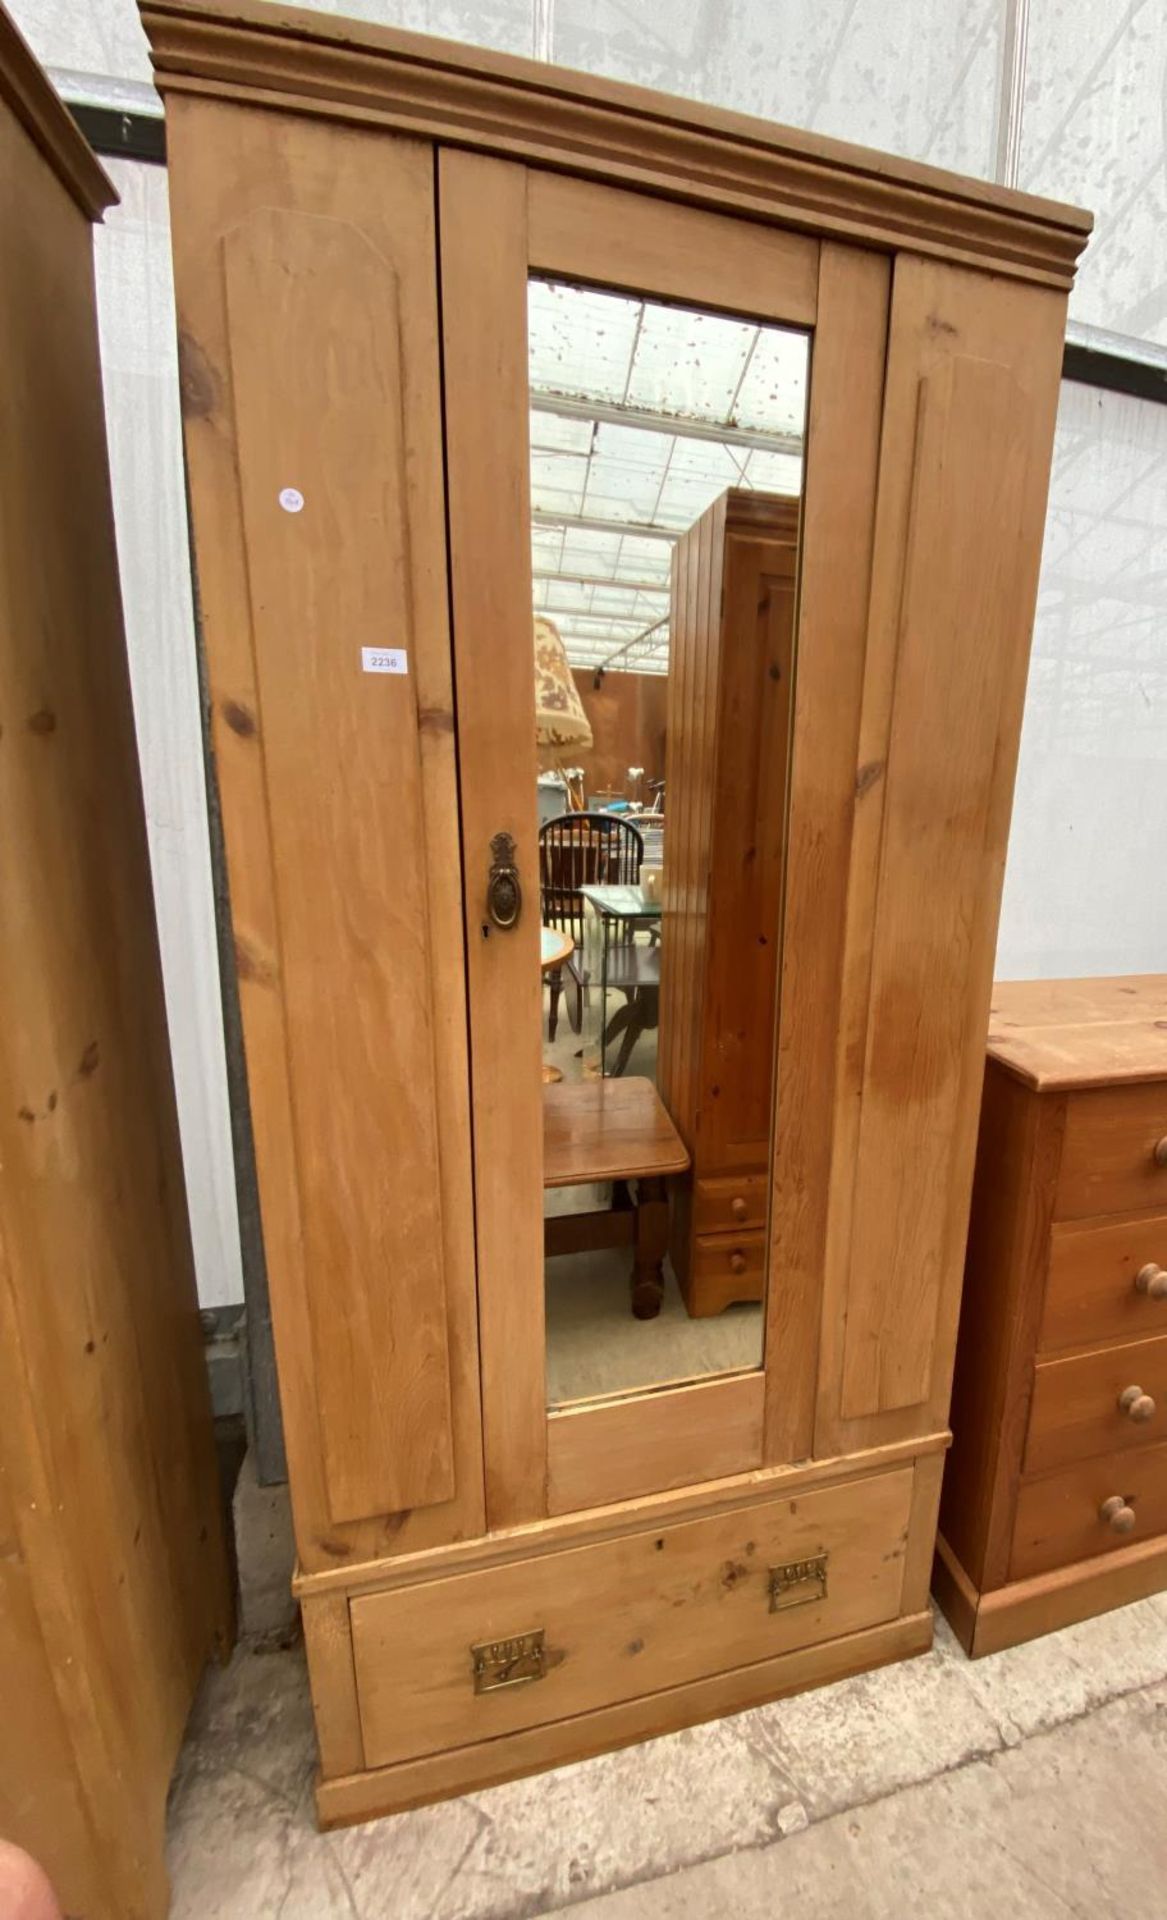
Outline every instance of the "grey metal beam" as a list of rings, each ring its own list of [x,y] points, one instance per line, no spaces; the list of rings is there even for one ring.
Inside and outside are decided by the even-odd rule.
[[[533,390],[530,395],[530,411],[578,421],[614,424],[689,439],[696,439],[724,445],[801,456],[804,444],[802,434],[779,433],[702,420],[636,406],[629,403],[580,398],[547,390]]]

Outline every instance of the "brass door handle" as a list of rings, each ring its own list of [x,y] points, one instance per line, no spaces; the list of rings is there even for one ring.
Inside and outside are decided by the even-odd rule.
[[[511,930],[519,923],[522,907],[522,891],[515,856],[515,842],[507,832],[499,832],[493,836],[490,844],[492,857],[488,880],[486,901],[488,914],[493,924],[501,930]]]

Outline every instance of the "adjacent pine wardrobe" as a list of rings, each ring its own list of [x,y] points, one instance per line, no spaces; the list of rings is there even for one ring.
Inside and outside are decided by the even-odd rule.
[[[576,1758],[923,1650],[1000,889],[1039,559],[1068,289],[1091,222],[1078,211],[746,119],[524,61],[270,5],[143,0],[167,122],[186,448],[254,1127],[326,1823],[362,1818]],[[557,1085],[554,1181],[613,1198],[577,1235],[582,1250],[544,1259],[544,1074],[531,609],[544,576],[669,593],[652,541],[683,530],[737,484],[798,499],[786,767],[771,796],[781,901],[768,968],[775,1002],[752,1028],[769,1074],[753,1300],[691,1317],[666,1261],[660,1316],[636,1321],[619,1289],[600,1326],[604,1262],[629,1260],[627,1211],[699,1187],[704,1175],[647,1050],[618,1078]],[[636,1047],[669,1053],[669,971],[712,912],[707,863],[694,862],[681,902],[669,862],[711,779],[733,781],[744,756],[700,757],[704,690],[693,690],[670,738],[661,901],[612,920],[626,977],[666,985]],[[646,512],[634,491],[655,430],[681,445]],[[549,462],[591,460],[582,496],[548,506]],[[678,438],[732,362],[702,440]],[[693,452],[720,436],[735,459]]]

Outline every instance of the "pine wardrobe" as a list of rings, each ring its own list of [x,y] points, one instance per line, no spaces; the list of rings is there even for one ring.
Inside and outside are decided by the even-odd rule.
[[[309,1663],[319,1739],[321,1821],[355,1820],[555,1764],[923,1650],[1002,869],[1037,576],[1068,288],[1091,222],[1079,211],[549,66],[271,5],[142,0],[167,126],[188,478]],[[612,1197],[579,1228],[580,1251],[544,1261],[544,1123],[532,607],[543,584],[668,598],[667,543],[729,486],[729,474],[800,501],[777,964],[762,1236],[765,1300],[692,1319],[673,1292],[652,1322],[598,1305],[610,1261],[627,1261],[628,1210],[689,1158],[647,1051],[620,1079],[558,1093],[557,1178]],[[669,854],[714,772],[695,750],[706,702],[697,684],[678,715],[689,785],[664,795],[664,910],[597,891],[621,963],[644,982],[688,964],[710,897],[702,862],[670,893]]]

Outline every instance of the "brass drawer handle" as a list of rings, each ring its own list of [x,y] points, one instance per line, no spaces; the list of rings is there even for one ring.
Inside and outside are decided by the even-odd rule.
[[[1133,1385],[1123,1390],[1118,1399],[1118,1407],[1128,1418],[1137,1423],[1144,1423],[1149,1421],[1155,1416],[1156,1404],[1153,1398],[1147,1394],[1137,1385]]]
[[[825,1552],[804,1560],[771,1567],[768,1580],[769,1608],[771,1612],[783,1611],[806,1604],[812,1604],[826,1599],[828,1591],[827,1581],[829,1554]]]
[[[1128,1505],[1121,1496],[1115,1495],[1104,1500],[1099,1511],[1099,1517],[1115,1534],[1126,1535],[1133,1531],[1136,1523],[1136,1516],[1133,1508]]]
[[[1167,1167],[1167,1135],[1163,1135],[1155,1144],[1152,1150],[1152,1158],[1156,1167],[1163,1169]]]
[[[1167,1298],[1167,1270],[1152,1261],[1144,1265],[1136,1275],[1134,1283],[1136,1291],[1143,1294],[1154,1300],[1161,1300]]]
[[[545,1638],[545,1629],[539,1628],[500,1640],[472,1645],[471,1652],[474,1689],[476,1694],[532,1683],[545,1677],[547,1672]]]

